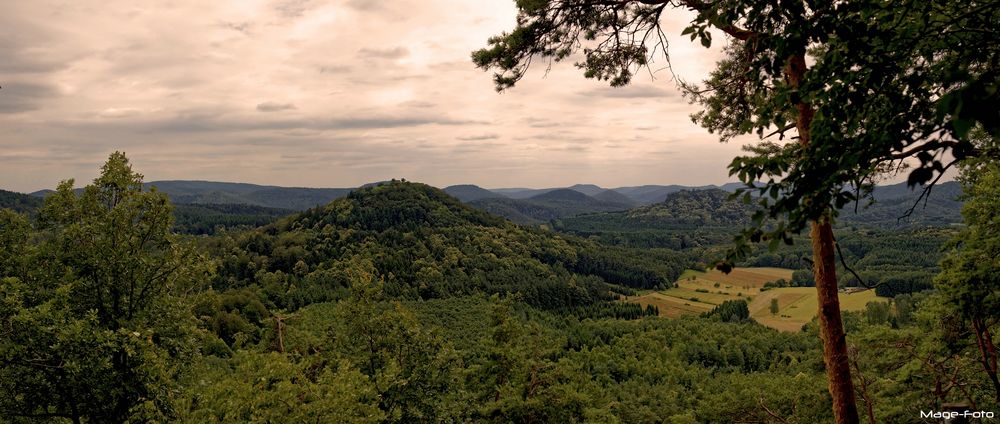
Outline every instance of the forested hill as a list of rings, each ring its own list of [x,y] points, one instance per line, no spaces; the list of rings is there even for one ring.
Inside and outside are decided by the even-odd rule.
[[[201,181],[156,181],[145,184],[146,187],[154,186],[169,196],[174,203],[183,204],[243,204],[273,208],[300,210],[324,204],[344,196],[352,190],[351,188],[311,188],[266,186],[242,183],[232,183]]]
[[[739,226],[747,223],[754,210],[753,206],[731,199],[732,194],[721,189],[712,188],[703,190],[683,190],[669,194],[663,202],[631,210],[625,212],[626,219],[633,221],[656,222],[665,222],[672,226],[678,227],[719,226]]]
[[[501,198],[506,197],[501,194],[484,189],[475,185],[465,184],[461,185],[455,185],[444,188],[443,191],[463,202],[468,202],[488,198]]]
[[[955,181],[935,184],[928,197],[917,202],[923,187],[911,189],[904,183],[876,187],[872,194],[872,199],[860,201],[856,212],[853,203],[841,210],[839,218],[841,222],[872,227],[891,228],[929,226],[946,226],[962,223],[961,211],[962,203],[960,199],[962,192],[961,185]],[[912,213],[906,216],[911,207]]]
[[[347,270],[371,266],[374,273],[385,279],[385,291],[393,296],[406,299],[450,297],[476,293],[521,293],[525,301],[539,307],[553,308],[582,306],[613,297],[609,283],[640,288],[654,287],[673,281],[686,266],[683,255],[667,251],[636,252],[622,248],[607,248],[579,238],[561,236],[539,229],[522,227],[470,207],[438,189],[423,184],[394,181],[358,190],[329,204],[282,219],[255,231],[213,240],[219,258],[223,258],[216,284],[220,289],[261,285],[275,306],[292,309],[310,303],[337,298],[348,289]]]
[[[40,198],[26,194],[8,191],[0,189],[0,209],[5,208],[12,209],[15,211],[23,213],[32,213],[44,203]]]
[[[547,222],[554,219],[588,213],[626,210],[635,204],[627,200],[621,201],[611,201],[599,199],[571,189],[556,189],[546,191],[526,199],[498,198],[485,198],[468,202],[474,207],[496,215],[504,217],[520,224],[535,224]]]
[[[669,194],[663,202],[624,211],[585,215],[562,219],[557,225],[562,228],[585,232],[598,231],[613,231],[633,229],[693,229],[707,226],[736,228],[747,223],[753,210],[752,206],[730,199],[731,193],[718,189],[707,189],[703,190],[682,190]]]

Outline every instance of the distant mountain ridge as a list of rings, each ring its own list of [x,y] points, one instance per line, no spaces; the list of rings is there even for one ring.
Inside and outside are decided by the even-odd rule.
[[[4,208],[11,209],[17,212],[24,213],[33,213],[43,204],[43,200],[37,197],[28,194],[24,194],[0,189],[0,208]]]
[[[547,190],[526,199],[510,198],[483,198],[467,203],[476,208],[497,215],[502,216],[514,222],[522,224],[535,224],[547,222],[554,219],[587,213],[615,211],[628,209],[635,204],[629,201],[619,202],[599,199],[569,188]]]
[[[463,185],[455,185],[444,188],[443,191],[463,202],[468,202],[488,198],[505,198],[505,195],[484,189],[475,185],[467,184]]]
[[[648,185],[607,189],[593,184],[577,184],[567,188],[517,189],[487,189],[471,184],[447,186],[443,191],[465,203],[477,208],[522,224],[537,224],[576,215],[630,210],[638,207],[661,204],[671,195],[687,190],[719,190],[716,196],[742,187],[743,183],[729,183],[719,186]],[[189,180],[169,180],[145,183],[146,187],[155,187],[169,196],[174,203],[180,205],[246,205],[266,209],[255,209],[254,215],[263,217],[274,216],[279,211],[299,211],[322,205],[345,196],[357,188],[318,188],[286,187],[240,183]],[[867,201],[863,200],[856,214],[852,204],[840,212],[840,223],[894,227],[918,224],[949,225],[961,222],[960,211],[961,203],[957,198],[962,189],[956,181],[937,184],[928,201],[917,206],[912,216],[900,219],[916,200],[918,193],[911,190],[904,183],[877,187],[872,194],[876,202],[865,208]],[[24,212],[38,207],[30,200],[46,196],[52,190],[42,190],[29,195],[7,192],[2,196],[9,206]],[[224,211],[244,211],[248,213],[253,209],[230,207]],[[375,182],[362,187],[380,184]]]

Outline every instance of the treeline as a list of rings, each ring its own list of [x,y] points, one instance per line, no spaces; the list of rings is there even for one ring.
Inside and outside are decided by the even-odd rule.
[[[210,235],[222,230],[234,231],[254,228],[269,224],[281,217],[295,213],[295,211],[288,209],[273,208],[243,204],[175,204],[174,209],[174,231],[182,234],[203,235]]]

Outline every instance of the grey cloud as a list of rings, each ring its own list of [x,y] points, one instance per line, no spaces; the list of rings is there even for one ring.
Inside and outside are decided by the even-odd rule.
[[[539,118],[530,117],[523,120],[531,127],[534,128],[547,128],[558,127],[563,124],[553,121]]]
[[[114,119],[131,117],[136,116],[142,113],[140,110],[132,108],[110,108],[100,111],[98,114],[99,117],[104,118]]]
[[[385,2],[380,0],[348,0],[347,5],[351,8],[357,10],[368,12],[378,10],[383,8]]]
[[[220,25],[225,28],[241,33],[245,35],[249,35],[249,31],[252,25],[250,22],[224,22]]]
[[[674,92],[657,87],[648,85],[636,85],[635,84],[622,87],[602,87],[579,93],[580,95],[588,97],[619,98],[631,99],[650,98],[667,98],[675,95]]]
[[[296,18],[301,16],[309,9],[308,5],[311,0],[285,0],[275,5],[274,8],[278,13],[287,18]]]
[[[66,68],[75,58],[80,56],[80,52],[66,49],[60,50],[60,46],[53,46],[53,36],[42,27],[32,24],[30,20],[11,15],[6,9],[0,16],[0,26],[3,30],[0,35],[0,75],[9,74],[15,74],[46,73]]]
[[[350,66],[344,65],[326,65],[319,68],[321,74],[342,74],[351,72],[354,69]]]
[[[55,71],[63,68],[67,66],[67,62],[51,57],[47,57],[41,52],[33,52],[29,49],[14,45],[9,39],[0,38],[0,57],[4,58],[0,62],[0,74],[37,73],[45,73]]]
[[[0,89],[0,114],[9,114],[25,112],[39,109],[44,100],[58,95],[57,90],[53,87],[49,85],[26,82],[9,82],[2,85]]]
[[[409,51],[406,47],[400,46],[384,49],[370,48],[363,48],[358,51],[358,56],[364,59],[377,59],[392,60],[404,58],[409,55]]]
[[[436,125],[449,126],[482,125],[487,123],[480,121],[428,116],[383,116],[379,115],[347,117],[326,119],[277,119],[269,120],[250,117],[230,117],[221,112],[211,111],[181,112],[171,117],[141,121],[118,121],[107,123],[67,121],[50,123],[52,126],[80,130],[92,130],[97,129],[144,133],[208,133],[275,130],[291,131],[362,130],[390,129]]]
[[[568,145],[564,146],[551,146],[545,147],[546,150],[555,151],[574,153],[580,153],[589,151],[589,147],[578,145]]]
[[[499,148],[505,145],[501,143],[487,142],[484,143],[472,143],[462,144],[455,147],[450,150],[453,153],[458,154],[479,153],[486,150],[494,149]]]
[[[437,104],[432,102],[422,101],[410,101],[399,104],[400,106],[410,108],[432,108],[437,106]]]
[[[263,112],[274,112],[287,110],[298,109],[295,105],[291,103],[284,103],[272,102],[267,102],[261,103],[256,106],[256,110]]]
[[[493,140],[501,137],[497,134],[493,133],[485,134],[466,136],[462,136],[456,137],[458,140],[465,141]]]

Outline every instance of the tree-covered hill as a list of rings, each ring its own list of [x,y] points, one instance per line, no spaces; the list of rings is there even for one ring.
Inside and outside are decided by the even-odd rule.
[[[726,227],[736,227],[746,223],[753,211],[751,207],[730,198],[731,194],[719,189],[707,189],[705,190],[682,190],[669,194],[663,202],[623,211],[587,215],[561,219],[557,227],[571,231],[588,232],[660,229],[693,229],[707,226]]]
[[[254,228],[268,224],[281,217],[295,213],[294,210],[242,204],[176,204],[173,209],[174,215],[174,232],[199,235],[214,234],[220,227],[229,230]]]
[[[34,213],[35,210],[40,207],[43,202],[40,198],[26,194],[19,193],[0,189],[0,209],[5,208],[12,209],[15,211],[23,213]]]
[[[597,212],[626,210],[634,204],[630,202],[619,202],[602,200],[571,189],[551,189],[526,199],[498,198],[489,198],[476,200],[468,203],[472,206],[498,216],[502,216],[520,224],[535,224],[547,222],[554,219],[565,217]]]
[[[863,199],[855,212],[854,204],[849,205],[840,211],[839,220],[844,223],[883,228],[894,228],[928,226],[947,226],[961,223],[962,191],[960,183],[952,181],[937,184],[926,198],[918,202],[923,186],[911,189],[904,183],[875,187],[872,193],[871,199]],[[911,207],[913,212],[906,216]]]
[[[702,190],[683,190],[669,194],[663,202],[635,209],[625,212],[624,219],[634,222],[664,223],[675,228],[710,226],[736,226],[746,224],[753,212],[753,208],[738,201],[731,199],[731,193],[719,189],[713,188]]]
[[[487,190],[475,185],[467,184],[463,184],[461,185],[455,185],[444,188],[443,191],[463,202],[468,202],[488,198],[501,198],[506,197],[501,194]]]
[[[613,298],[611,284],[641,288],[660,286],[672,282],[687,265],[683,255],[659,249],[640,254],[624,248],[603,248],[587,240],[557,235],[541,229],[522,227],[468,206],[440,190],[423,184],[396,181],[361,189],[327,205],[302,212],[251,232],[216,240],[215,251],[222,260],[217,281],[218,288],[261,286],[274,304],[289,308],[339,297],[347,287],[344,270],[361,262],[370,263],[375,273],[385,279],[385,289],[391,296],[410,299],[448,297],[478,293],[520,293],[528,304],[548,308],[575,307]]]
[[[243,204],[283,209],[302,210],[319,205],[344,196],[353,189],[349,188],[311,188],[266,186],[251,184],[202,181],[185,181],[155,181],[144,184],[145,188],[154,187],[168,195],[174,203],[185,204]]]
[[[639,203],[635,200],[629,197],[624,195],[617,191],[609,189],[610,190],[604,190],[592,195],[592,197],[604,202],[615,203],[633,207],[638,206]]]
[[[701,190],[715,187],[710,185],[702,186],[662,185],[642,185],[644,186],[623,187],[615,188],[614,190],[627,196],[642,205],[646,205],[660,203],[666,199],[668,195],[684,190]]]

